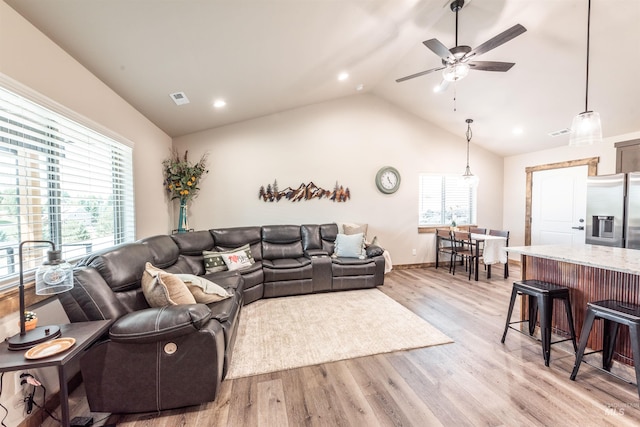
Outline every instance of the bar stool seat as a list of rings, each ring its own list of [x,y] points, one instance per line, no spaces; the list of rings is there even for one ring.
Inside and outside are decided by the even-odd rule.
[[[610,371],[619,325],[625,325],[629,327],[630,339],[632,350],[639,397],[640,397],[640,305],[611,300],[604,300],[588,303],[575,363],[570,379],[574,381],[582,361],[591,329],[595,320],[604,319],[603,332],[603,348],[594,352],[602,352],[602,366],[605,371]]]
[[[542,347],[545,366],[549,366],[550,358],[550,345],[566,341],[571,340],[575,351],[577,351],[576,338],[569,296],[569,289],[552,283],[536,280],[524,280],[514,282],[504,331],[501,342],[504,343],[509,328],[517,330],[510,325],[517,323],[528,322],[529,334],[532,336],[535,330],[537,315],[539,311],[540,315],[540,324]],[[553,307],[553,303],[556,299],[564,301],[565,309],[570,330],[570,338],[560,340],[551,342],[551,331]],[[528,296],[528,307],[529,319],[520,321],[511,321],[512,312],[514,307],[515,301],[518,294]]]

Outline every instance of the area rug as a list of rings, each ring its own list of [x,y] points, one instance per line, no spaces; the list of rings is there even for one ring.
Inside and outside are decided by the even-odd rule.
[[[453,341],[421,318],[377,289],[359,290],[265,299],[254,302],[243,308],[231,364],[227,378],[236,378],[388,352],[445,344]]]

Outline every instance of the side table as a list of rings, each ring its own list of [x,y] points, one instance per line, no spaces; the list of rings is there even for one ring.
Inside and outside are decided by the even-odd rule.
[[[109,328],[112,320],[102,320],[100,321],[80,322],[61,325],[61,337],[72,337],[76,339],[75,344],[68,350],[61,353],[40,359],[32,360],[25,358],[25,351],[13,351],[9,350],[6,341],[0,342],[0,372],[25,370],[53,366],[57,366],[60,389],[61,420],[64,427],[70,427],[70,421],[67,380],[65,374],[65,365],[74,360],[81,355],[83,351],[105,333]]]

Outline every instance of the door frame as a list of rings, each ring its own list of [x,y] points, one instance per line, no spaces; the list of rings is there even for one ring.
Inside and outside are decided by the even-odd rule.
[[[597,165],[599,161],[599,157],[592,157],[583,159],[567,161],[549,164],[539,165],[525,168],[526,176],[526,198],[525,221],[525,234],[524,238],[525,242],[525,246],[531,245],[531,231],[532,209],[532,198],[533,176],[533,172],[548,170],[588,165],[587,176],[593,176],[597,175]]]

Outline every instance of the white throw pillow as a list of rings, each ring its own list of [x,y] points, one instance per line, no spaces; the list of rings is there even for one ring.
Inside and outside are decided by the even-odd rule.
[[[234,252],[228,253],[222,253],[223,260],[229,271],[239,270],[240,269],[251,266],[255,262],[251,254],[247,252],[248,251],[242,248]]]
[[[196,302],[207,304],[225,299],[231,297],[233,293],[230,293],[219,285],[202,277],[190,274],[177,274],[175,275],[183,281],[191,292]]]

